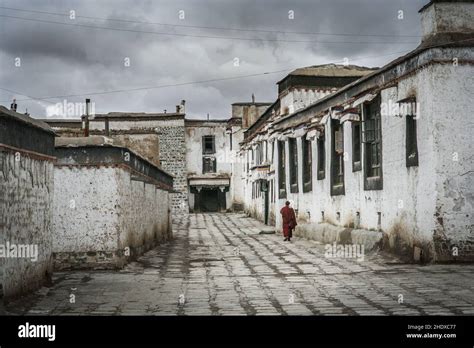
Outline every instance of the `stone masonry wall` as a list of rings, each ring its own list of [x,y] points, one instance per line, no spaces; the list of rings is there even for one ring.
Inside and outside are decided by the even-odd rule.
[[[160,158],[161,168],[170,174],[174,176],[174,182],[173,186],[175,193],[170,194],[171,200],[171,210],[173,216],[184,215],[189,214],[188,201],[188,189],[187,178],[186,155],[185,132],[184,119],[176,121],[172,124],[167,124],[157,127],[158,136],[159,138]]]
[[[53,165],[52,160],[30,155],[19,150],[12,151],[0,148],[0,243],[5,249],[8,242],[10,246],[15,245],[34,246],[32,252],[37,246],[37,257],[0,257],[0,269],[3,269],[3,285],[0,277],[0,282],[3,286],[5,299],[16,297],[39,288],[47,281],[52,272],[52,231],[51,225],[52,217]]]

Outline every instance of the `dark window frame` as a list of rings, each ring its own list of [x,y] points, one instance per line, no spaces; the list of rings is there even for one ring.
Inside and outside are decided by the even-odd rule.
[[[283,141],[278,141],[278,176],[278,188],[279,198],[284,200],[287,196],[286,185],[286,155],[285,142]]]
[[[364,178],[364,190],[383,190],[383,164],[381,114],[381,98],[379,94],[375,99],[368,103],[364,103],[363,113],[362,138],[364,150],[363,154]],[[378,163],[374,163],[374,156],[375,158]],[[373,175],[376,170],[377,175]]]
[[[289,167],[290,189],[290,193],[298,193],[299,189],[298,188],[298,147],[296,138],[288,138],[289,152]]]
[[[353,121],[351,126],[352,128],[352,172],[362,171],[362,127],[361,122],[357,121]]]
[[[303,185],[303,191],[304,193],[313,191],[312,190],[312,141],[307,139],[306,140],[306,135],[301,138],[302,145],[303,165],[302,181]]]
[[[202,138],[202,154],[204,155],[215,154],[215,136],[213,135],[204,135]],[[209,150],[208,145],[209,141],[211,145]]]
[[[418,154],[417,137],[417,120],[416,115],[407,115],[406,118],[406,147],[405,145],[406,151],[406,167],[418,166],[419,164]]]
[[[344,177],[344,126],[339,120],[331,119],[331,158],[330,193],[332,196],[345,194]],[[336,139],[336,133],[339,133],[339,139]]]
[[[321,134],[317,139],[317,180],[321,180],[325,179],[326,155],[325,152],[326,151],[325,146],[325,134]]]
[[[216,173],[217,171],[217,167],[216,158],[212,156],[203,156],[202,170],[203,174],[210,173]],[[208,161],[210,160],[212,164],[210,168],[207,162]]]

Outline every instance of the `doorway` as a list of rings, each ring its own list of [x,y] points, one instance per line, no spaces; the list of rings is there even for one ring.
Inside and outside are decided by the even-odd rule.
[[[193,190],[194,196],[194,212],[220,212],[226,210],[226,191],[221,190],[219,187],[203,187],[199,190]]]
[[[202,189],[200,193],[201,196],[200,199],[201,204],[200,209],[201,212],[218,212],[219,208],[218,199],[218,190],[216,189]]]

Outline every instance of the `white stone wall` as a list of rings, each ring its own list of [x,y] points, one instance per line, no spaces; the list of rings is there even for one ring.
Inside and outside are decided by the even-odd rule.
[[[11,245],[33,245],[37,247],[37,260],[30,258],[0,258],[0,268],[3,272],[3,277],[0,281],[3,285],[4,294],[6,298],[19,296],[42,286],[52,273],[52,225],[53,164],[51,160],[43,160],[39,158],[33,158],[22,152],[14,152],[8,151],[0,151],[0,244],[5,246],[7,242]]]
[[[391,115],[382,115],[383,190],[364,191],[363,171],[352,172],[352,134],[350,122],[344,122],[344,145],[347,156],[344,170],[345,195],[330,196],[331,127],[328,121],[326,132],[326,176],[324,180],[316,180],[317,143],[313,141],[313,193],[302,193],[302,182],[301,139],[298,140],[299,172],[299,194],[292,194],[289,189],[289,175],[287,171],[287,198],[279,200],[278,206],[282,207],[286,199],[293,201],[294,208],[298,210],[298,220],[303,223],[310,222],[316,224],[324,222],[343,227],[352,227],[356,219],[356,213],[360,212],[360,228],[376,231],[379,227],[387,236],[390,248],[410,250],[415,246],[422,248],[424,252],[439,259],[450,253],[450,246],[457,245],[467,253],[473,242],[473,173],[471,105],[471,97],[473,93],[473,69],[471,65],[434,64],[428,66],[407,78],[400,80],[397,86],[381,90],[381,103],[395,102],[414,94],[419,102],[419,118],[417,122],[417,134],[419,166],[407,168],[405,154],[405,119]],[[436,246],[433,240],[436,235],[446,241]],[[281,231],[281,218],[276,210],[277,228]],[[378,211],[381,215],[380,227],[378,223]],[[323,222],[321,211],[325,213]],[[340,211],[340,221],[336,218]],[[288,143],[286,149],[288,155]]]
[[[474,143],[472,131],[473,127],[472,100],[474,93],[474,70],[472,65],[459,65],[445,64],[432,67],[432,74],[437,77],[430,80],[431,85],[426,90],[432,97],[430,118],[432,118],[432,128],[433,146],[436,150],[433,160],[437,174],[434,186],[434,193],[436,198],[435,225],[436,235],[445,238],[451,242],[439,245],[438,254],[444,255],[454,246],[458,247],[460,256],[473,251],[474,237],[474,160],[473,149]]]
[[[198,176],[211,179],[220,176],[224,176],[230,179],[232,172],[234,157],[233,151],[230,150],[230,135],[226,133],[227,124],[222,122],[214,123],[210,122],[203,122],[202,126],[186,126],[186,160],[187,176]],[[213,135],[215,140],[215,153],[208,155],[216,158],[216,173],[209,173],[203,174],[203,163],[202,136]],[[230,185],[226,192],[226,208],[230,209],[232,205],[231,188]],[[194,194],[189,192],[189,207],[194,208]]]
[[[93,251],[101,251],[111,253],[116,252],[117,248],[118,214],[116,207],[119,203],[118,188],[116,177],[117,168],[107,167],[55,167],[54,211],[53,216],[54,235],[53,244],[55,253],[75,253]]]
[[[150,120],[111,120],[109,123],[109,130],[133,132],[137,130],[137,134],[128,134],[128,138],[134,141],[130,141],[125,145],[130,145],[138,152],[152,161],[155,165],[159,163],[161,169],[174,176],[173,187],[175,192],[170,195],[170,203],[172,211],[175,216],[188,214],[188,193],[186,163],[185,129],[184,116],[164,116],[162,115]],[[102,131],[106,128],[103,120],[91,120],[89,129]],[[145,136],[138,134],[144,130],[151,132],[156,132],[158,139],[149,134]],[[137,143],[146,137],[147,145]],[[132,144],[137,142],[136,146]]]
[[[118,221],[118,226],[120,226],[118,244],[120,250],[129,247],[138,254],[153,247],[158,242],[162,242],[171,238],[171,229],[169,211],[169,205],[168,192],[158,189],[154,185],[139,181],[130,180],[130,172],[123,170],[115,172],[117,182],[119,202],[117,207]]]
[[[53,248],[57,267],[74,267],[78,268],[97,267],[121,267],[127,259],[126,248],[128,247],[132,257],[153,246],[157,242],[168,239],[171,235],[168,209],[169,205],[168,192],[155,189],[155,185],[133,180],[129,171],[119,167],[70,167],[61,166],[55,167],[54,216],[54,229]]]
[[[467,32],[472,29],[474,20],[474,3],[463,2],[459,2],[454,4],[450,3],[435,3],[421,13],[421,24],[423,37],[426,37],[435,34],[446,32]]]
[[[188,175],[203,175],[202,169],[202,159],[203,155],[202,150],[202,137],[208,135],[213,135],[215,138],[215,154],[210,154],[216,158],[216,174],[224,174],[230,176],[231,172],[232,157],[230,151],[230,136],[226,132],[227,123],[220,123],[201,127],[195,126],[186,127],[186,155],[187,171]]]
[[[292,88],[283,95],[280,99],[280,113],[284,114],[286,109],[288,109],[289,115],[311,104],[333,92],[337,90],[337,88],[319,89],[303,88],[305,89],[297,88]]]
[[[244,163],[241,156],[238,153],[240,146],[240,144],[243,140],[243,129],[239,126],[233,126],[231,130],[232,132],[232,139],[231,162],[231,178],[230,197],[231,203],[234,207],[239,208],[243,208],[245,200],[244,193],[244,181],[243,179],[244,175],[243,171],[244,167]]]

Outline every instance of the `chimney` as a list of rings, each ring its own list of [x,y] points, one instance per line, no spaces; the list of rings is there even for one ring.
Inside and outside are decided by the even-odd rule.
[[[429,3],[422,7],[418,12],[421,14],[422,42],[436,35],[457,34],[472,34],[474,31],[474,3],[470,0],[431,0]],[[451,40],[458,40],[457,37]]]
[[[105,136],[110,136],[110,127],[109,118],[107,117],[106,116],[104,124],[105,132]]]
[[[182,100],[181,103],[181,113],[185,114],[183,113],[185,113],[185,100]]]
[[[253,93],[252,94],[252,103],[255,103],[255,97]]]
[[[16,113],[17,109],[17,106],[16,99],[13,99],[13,101],[11,105],[11,111],[15,111]]]
[[[86,112],[84,126],[84,135],[85,137],[89,137],[89,112],[90,100],[88,97],[86,100]]]
[[[180,105],[176,105],[176,113],[180,113],[181,106]]]

